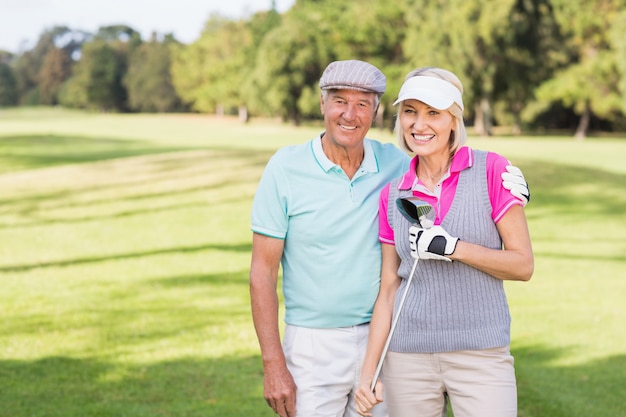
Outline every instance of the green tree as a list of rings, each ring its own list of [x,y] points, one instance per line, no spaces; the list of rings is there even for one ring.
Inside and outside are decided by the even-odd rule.
[[[301,10],[284,16],[282,24],[267,34],[260,45],[254,70],[247,82],[248,102],[255,113],[266,115],[279,115],[283,120],[299,124],[302,118],[302,106],[307,106],[300,101],[303,96],[310,98],[312,85],[317,81],[325,65],[332,60],[329,43],[324,39],[324,14],[319,10]]]
[[[176,42],[171,36],[166,36],[163,42],[159,42],[154,35],[151,41],[142,44],[135,49],[129,59],[128,71],[124,77],[124,83],[128,92],[128,103],[131,110],[143,112],[164,112],[179,111],[184,108],[180,99],[176,93],[172,84],[170,69],[170,46]]]
[[[88,83],[86,87],[87,97],[89,105],[105,111],[116,110],[124,110],[126,102],[126,91],[122,83],[122,78],[125,72],[125,66],[124,57],[113,47],[107,43],[99,42],[94,42],[84,52],[90,59],[89,75],[90,75]]]
[[[58,97],[62,84],[70,77],[72,69],[72,60],[65,50],[57,48],[52,48],[47,53],[40,71],[38,80],[40,95],[40,103],[43,104],[53,105],[58,103]]]
[[[621,85],[620,74],[620,50],[625,32],[623,26],[618,26],[619,21],[623,23],[623,15],[626,4],[626,0],[553,0],[556,17],[569,42],[568,46],[575,51],[574,60],[537,89],[537,97],[543,107],[532,109],[531,115],[535,115],[552,103],[559,102],[572,109],[581,117],[574,136],[580,140],[586,137],[592,115],[611,120],[624,113],[623,100],[617,87]]]
[[[80,50],[82,43],[88,39],[90,35],[85,32],[72,30],[65,26],[56,26],[49,29],[44,30],[40,36],[36,45],[31,49],[21,54],[15,61],[14,66],[20,102],[30,104],[39,104],[41,95],[39,85],[41,72],[47,56],[49,52],[55,49],[61,49],[70,57],[75,54]]]
[[[615,52],[616,62],[616,66],[619,73],[619,82],[618,89],[622,98],[621,105],[622,113],[626,115],[626,10],[622,10],[616,17],[610,32],[612,48]],[[626,128],[623,124],[621,128]]]
[[[10,65],[0,60],[0,107],[13,106],[17,105],[18,99],[16,79],[12,69]]]
[[[60,105],[70,108],[76,108],[85,109],[89,107],[86,88],[89,78],[89,69],[86,65],[78,63],[74,68],[72,76],[61,86],[58,97]]]
[[[503,111],[494,113],[497,119],[511,122],[513,133],[518,134],[522,132],[522,111],[526,105],[534,99],[533,90],[543,82],[551,77],[558,66],[567,61],[567,55],[562,48],[563,40],[559,32],[550,0],[516,0],[508,15],[509,30],[496,40],[496,46],[501,52],[495,74],[494,96],[496,104],[500,103]]]
[[[179,49],[172,66],[172,71],[175,88],[179,95],[187,102],[191,103],[194,110],[201,112],[208,112],[221,114],[231,111],[239,105],[238,89],[242,81],[241,73],[245,66],[243,51],[251,44],[251,33],[246,29],[244,21],[232,21],[218,15],[212,15],[199,39],[191,45]]]
[[[248,113],[248,98],[250,97],[249,80],[252,78],[259,48],[266,35],[281,24],[282,19],[275,8],[275,2],[272,2],[272,9],[266,13],[255,13],[247,23],[246,27],[250,32],[251,38],[251,42],[245,50],[242,58],[245,64],[240,73],[241,78],[238,82],[239,117],[241,121],[247,121],[249,116]]]
[[[393,127],[393,118],[385,116],[397,96],[405,75],[409,69],[405,62],[403,44],[409,24],[406,19],[406,5],[402,2],[390,2],[386,0],[371,0],[367,2],[345,2],[346,9],[334,13],[332,22],[336,22],[329,28],[330,34],[328,42],[333,45],[334,55],[339,59],[360,59],[372,63],[381,69],[387,77],[387,93],[383,96],[375,124],[382,127],[386,117]],[[330,11],[334,8],[336,4],[328,1]],[[316,84],[315,91],[319,95]]]
[[[16,83],[20,104],[34,105],[39,104],[38,77],[43,59],[37,48],[22,53],[16,60],[13,66],[15,71]],[[40,40],[40,42],[36,45],[47,53],[48,49],[44,47],[45,40]]]
[[[473,102],[480,103],[481,90],[486,88],[485,95],[489,93],[489,85],[483,81],[494,72],[494,63],[484,59],[486,46],[480,38],[480,34],[485,31],[484,24],[479,23],[480,17],[479,0],[470,0],[466,2],[459,0],[451,0],[432,2],[425,0],[413,0],[407,2],[406,15],[407,22],[418,22],[420,23],[408,26],[405,39],[402,45],[407,65],[407,70],[424,66],[434,66],[448,69],[458,75],[465,87],[464,97],[465,111],[467,115],[482,114],[478,105],[473,109]],[[495,20],[498,9],[505,6],[497,6],[495,8],[487,7]],[[509,0],[503,1],[508,4]]]
[[[135,49],[139,47],[142,42],[138,33],[128,26],[123,25],[101,26],[93,39],[83,44],[79,60],[74,67],[74,74],[64,86],[60,95],[61,104],[74,107],[98,109],[104,111],[124,111],[128,110],[127,91],[123,83],[123,78],[127,71],[129,57]]]
[[[99,40],[86,43],[83,48],[81,58],[74,68],[74,75],[68,82],[63,91],[61,103],[68,106],[98,109],[104,111],[122,111],[126,109],[127,92],[122,83],[122,78],[126,71],[125,53],[107,42]]]
[[[432,65],[449,69],[458,75],[465,87],[464,100],[468,116],[473,117],[476,133],[490,136],[494,122],[494,106],[497,100],[502,101],[504,110],[513,114],[519,129],[521,108],[531,99],[532,87],[543,81],[553,68],[551,55],[558,46],[554,39],[556,26],[548,0],[453,0],[434,2],[423,0],[414,0],[407,10],[407,22],[419,21],[421,23],[409,26],[404,48],[407,61],[414,66]]]
[[[240,119],[244,121],[248,120],[248,111],[245,96],[245,82],[253,68],[257,48],[267,31],[276,26],[280,18],[276,11],[256,13],[249,21],[233,21],[216,14],[211,15],[200,38],[192,44],[177,49],[172,64],[173,83],[179,95],[196,110],[202,112],[214,112],[218,114],[239,112]]]
[[[142,44],[141,35],[131,27],[126,25],[111,25],[109,26],[104,26],[100,27],[94,37],[94,40],[98,41],[103,41],[109,44],[128,44],[130,51]]]
[[[266,35],[259,47],[255,68],[248,85],[249,101],[255,111],[278,116],[297,124],[305,117],[319,117],[319,77],[328,63],[338,59],[362,59],[370,62],[387,72],[402,62],[402,50],[399,46],[404,35],[402,30],[405,26],[404,11],[400,6],[380,0],[357,2],[346,0],[301,0],[283,16],[281,25]]]

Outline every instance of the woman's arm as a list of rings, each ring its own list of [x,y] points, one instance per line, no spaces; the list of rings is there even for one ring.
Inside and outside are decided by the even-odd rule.
[[[355,395],[355,399],[359,413],[364,416],[370,416],[369,410],[383,399],[382,392],[382,384],[379,380],[376,386],[376,394],[372,393],[370,387],[391,326],[395,297],[401,281],[397,273],[401,261],[398,256],[394,245],[382,244],[382,261],[381,284],[378,296],[374,306],[372,319],[370,323],[368,345],[362,368],[359,388]]]
[[[462,241],[458,241],[456,248],[452,254],[448,256],[450,259],[464,263],[502,280],[512,280],[529,281],[534,271],[534,260],[528,226],[522,206],[512,206],[496,225],[504,246],[503,250],[497,249],[491,249],[478,245]]]

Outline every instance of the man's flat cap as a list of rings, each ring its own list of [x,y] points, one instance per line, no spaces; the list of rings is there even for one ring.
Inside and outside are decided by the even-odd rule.
[[[335,61],[329,64],[322,74],[319,85],[322,90],[335,89],[351,89],[360,91],[376,93],[382,95],[386,89],[386,78],[382,72],[375,66],[366,62],[357,60],[344,60],[342,61]]]

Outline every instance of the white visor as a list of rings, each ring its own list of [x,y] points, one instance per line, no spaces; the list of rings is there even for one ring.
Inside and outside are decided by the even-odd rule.
[[[437,78],[426,76],[414,76],[405,81],[400,90],[398,98],[392,105],[396,105],[401,102],[408,99],[413,99],[418,100],[438,110],[447,110],[455,101],[462,111],[464,108],[461,93],[457,87],[447,81]]]

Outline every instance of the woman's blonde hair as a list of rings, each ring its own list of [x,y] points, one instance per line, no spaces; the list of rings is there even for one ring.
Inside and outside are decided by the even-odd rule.
[[[467,142],[467,134],[463,118],[463,111],[457,103],[453,103],[447,110],[453,116],[455,125],[450,135],[449,142],[450,155],[452,156]],[[450,83],[456,87],[463,95],[463,85],[457,76],[451,72],[442,68],[432,67],[421,67],[409,72],[405,78],[405,81],[416,76],[427,76],[441,79]],[[403,133],[400,127],[399,117],[396,117],[395,128],[394,128],[399,146],[403,150],[408,153],[412,152],[405,141]],[[404,102],[400,102],[398,106],[398,115],[403,111]]]

